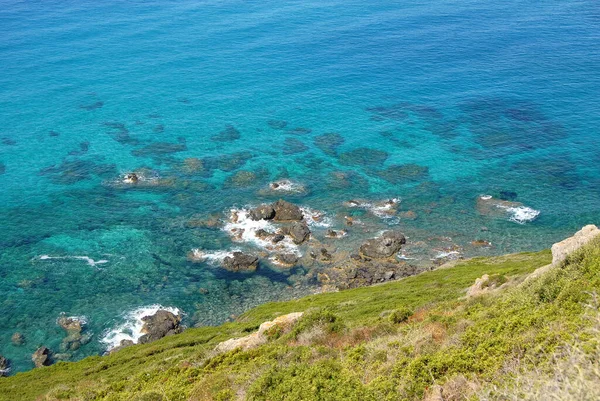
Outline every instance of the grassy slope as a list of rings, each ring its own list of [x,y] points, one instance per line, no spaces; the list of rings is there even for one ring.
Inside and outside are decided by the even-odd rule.
[[[224,400],[245,397],[252,399],[352,399],[363,400],[420,399],[435,384],[466,388],[456,391],[464,393],[474,380],[494,383],[501,376],[506,363],[516,359],[542,363],[558,345],[570,339],[582,324],[583,301],[589,292],[600,287],[598,280],[600,249],[598,242],[566,266],[529,285],[468,301],[459,299],[470,284],[485,273],[516,277],[526,274],[550,261],[550,252],[518,254],[498,258],[470,260],[448,269],[441,269],[388,284],[333,293],[310,296],[299,300],[264,305],[247,312],[236,322],[217,327],[190,329],[180,335],[166,338],[151,344],[130,347],[107,357],[92,357],[76,363],[61,363],[0,380],[0,400],[68,399],[79,400]],[[311,310],[292,333],[281,336],[254,350],[215,355],[211,351],[218,342],[254,331],[259,324],[280,314]],[[390,311],[406,309],[415,312],[407,322],[398,323],[398,312],[395,320],[387,318]]]

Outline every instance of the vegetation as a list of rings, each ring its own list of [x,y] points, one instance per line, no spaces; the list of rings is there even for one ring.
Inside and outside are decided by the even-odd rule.
[[[578,350],[579,362],[591,364],[589,356],[598,353],[599,334],[589,307],[600,287],[600,243],[599,239],[538,279],[522,282],[525,275],[551,261],[550,252],[528,253],[486,259],[480,258],[383,285],[311,296],[294,301],[266,304],[244,314],[235,322],[216,327],[195,328],[150,344],[132,346],[106,357],[91,357],[76,363],[60,363],[0,380],[0,400],[132,400],[136,401],[221,400],[417,400],[443,393],[444,400],[480,399],[484,400],[549,399],[523,396],[544,388],[570,354],[564,350]],[[289,333],[275,328],[267,332],[268,343],[253,349],[218,353],[213,350],[219,342],[251,333],[262,323],[280,315],[300,311],[307,312]],[[485,273],[507,285],[479,297],[465,298],[465,289]],[[599,378],[590,374],[578,381],[580,387]]]

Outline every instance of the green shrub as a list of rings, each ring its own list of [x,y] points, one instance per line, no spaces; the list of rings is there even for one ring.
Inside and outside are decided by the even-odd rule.
[[[300,333],[307,331],[317,326],[321,327],[327,334],[338,333],[343,330],[344,326],[339,317],[328,309],[319,309],[311,311],[304,314],[293,330],[291,335],[296,339]]]
[[[413,311],[410,309],[406,307],[402,307],[393,311],[392,311],[388,317],[389,321],[394,324],[398,324],[406,321],[413,315]]]

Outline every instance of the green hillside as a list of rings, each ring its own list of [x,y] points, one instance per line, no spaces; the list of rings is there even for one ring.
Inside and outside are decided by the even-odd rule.
[[[486,259],[475,259],[387,284],[313,296],[293,301],[267,304],[247,312],[235,322],[216,327],[195,328],[150,344],[131,346],[106,357],[91,357],[76,363],[61,363],[0,379],[0,400],[126,400],[131,401],[222,400],[380,400],[545,399],[527,397],[547,385],[564,359],[564,349],[578,349],[581,364],[598,350],[598,311],[593,307],[595,292],[600,290],[600,237],[541,277],[521,283],[527,274],[551,261],[550,252],[526,253]],[[267,332],[269,342],[256,348],[219,353],[214,351],[216,344],[228,339],[245,336],[256,331],[261,323],[290,312],[306,312],[289,331],[276,328]],[[490,275],[489,285],[503,285],[500,289],[467,299],[464,291],[484,274]],[[590,385],[583,379],[581,386]]]

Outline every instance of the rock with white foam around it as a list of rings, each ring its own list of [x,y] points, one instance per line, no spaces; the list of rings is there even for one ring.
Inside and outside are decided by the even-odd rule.
[[[275,212],[274,220],[279,221],[300,221],[304,219],[303,214],[301,210],[298,206],[286,201],[280,199],[272,205]]]
[[[388,258],[392,256],[400,250],[402,245],[406,243],[405,237],[402,233],[395,231],[386,231],[381,236],[367,240],[360,248],[360,253],[366,257],[378,259]]]
[[[574,252],[589,242],[597,236],[600,235],[600,229],[594,225],[587,225],[571,237],[568,238],[560,242],[554,244],[551,248],[553,258],[552,263],[553,265],[557,265],[566,259],[568,255]]]
[[[255,271],[258,266],[258,257],[248,254],[242,252],[236,251],[230,256],[225,257],[222,262],[222,267],[228,270],[237,272],[238,271]]]
[[[144,334],[139,338],[138,343],[142,344],[152,342],[169,335],[181,333],[183,329],[180,324],[181,320],[180,317],[166,310],[158,310],[154,315],[142,317],[144,324],[141,331]]]

